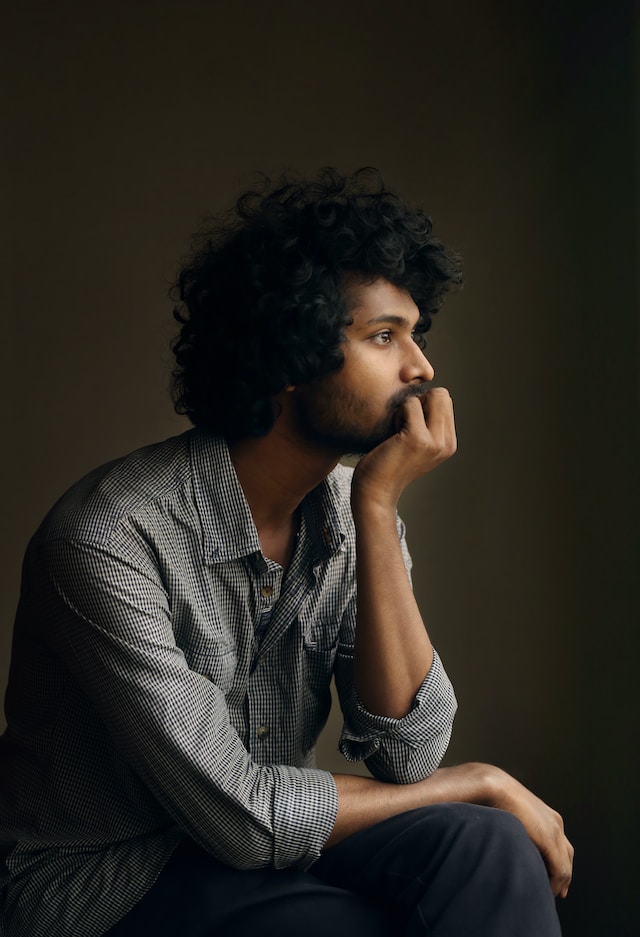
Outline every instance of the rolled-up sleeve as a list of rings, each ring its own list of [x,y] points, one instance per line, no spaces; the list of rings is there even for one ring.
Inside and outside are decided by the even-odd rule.
[[[410,783],[427,777],[439,766],[448,746],[457,705],[453,687],[435,650],[433,663],[415,698],[409,713],[401,719],[375,715],[365,709],[352,687],[343,704],[345,718],[339,748],[346,759],[353,762],[364,760],[373,776],[396,783]],[[352,660],[342,660],[348,671],[352,670]]]
[[[273,769],[277,783],[277,795],[274,799],[274,824],[277,834],[274,839],[275,847],[273,864],[277,869],[295,865],[306,869],[318,857],[334,826],[338,805],[336,785],[332,775],[313,769],[296,769],[286,766],[277,766]],[[297,844],[295,857],[291,855],[293,843]]]

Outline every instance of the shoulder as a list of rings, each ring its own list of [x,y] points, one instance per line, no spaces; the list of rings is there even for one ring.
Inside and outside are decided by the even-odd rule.
[[[99,544],[106,543],[123,520],[145,512],[158,502],[174,496],[189,484],[191,476],[189,432],[137,450],[93,470],[73,485],[58,501],[45,518],[35,537],[37,542],[61,539],[74,539]]]

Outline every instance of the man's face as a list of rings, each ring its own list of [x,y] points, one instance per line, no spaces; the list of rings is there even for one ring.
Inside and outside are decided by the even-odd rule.
[[[397,431],[397,411],[401,404],[425,382],[433,379],[433,368],[414,340],[414,330],[419,318],[418,309],[410,295],[382,278],[368,285],[354,285],[350,290],[352,324],[345,330],[344,365],[339,371],[307,386],[297,388],[294,393],[298,431],[306,438],[329,449],[339,455],[350,453],[362,454],[370,451]]]

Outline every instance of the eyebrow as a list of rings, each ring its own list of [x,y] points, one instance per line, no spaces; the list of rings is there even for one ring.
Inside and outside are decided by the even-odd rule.
[[[372,318],[363,323],[363,327],[367,327],[372,325],[386,323],[395,324],[400,326],[411,325],[409,317],[395,314],[382,314]],[[419,315],[416,321],[416,326],[419,321]]]

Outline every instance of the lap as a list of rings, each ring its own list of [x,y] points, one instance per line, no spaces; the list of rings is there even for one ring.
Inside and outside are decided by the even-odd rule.
[[[553,896],[544,862],[520,821],[510,814],[493,808],[461,803],[446,803],[403,813],[353,835],[328,851],[313,867],[313,871],[326,882],[339,884],[364,896],[382,901],[393,918],[395,925],[405,937],[464,935],[468,937],[561,937]]]
[[[220,863],[194,843],[188,842],[174,853],[153,888],[109,933],[109,937],[178,937],[241,937],[258,933],[278,933],[279,937],[297,937],[302,932],[308,937],[353,937],[354,933],[366,933],[368,937],[390,937],[393,933],[392,918],[376,904],[349,890],[324,882],[309,872],[285,869],[236,870]]]
[[[375,937],[392,937],[397,934],[452,933],[480,935],[555,935],[559,933],[551,892],[542,860],[518,820],[502,811],[465,804],[452,803],[420,808],[391,818],[353,835],[325,852],[309,871],[264,869],[236,870],[223,865],[190,841],[178,848],[150,893],[110,932],[109,937],[174,937],[233,937],[273,931],[284,937],[304,932],[306,937],[353,937],[354,933]],[[513,924],[524,913],[532,925],[523,929]],[[520,882],[526,882],[526,893],[522,893]]]
[[[313,871],[325,881],[336,882],[353,890],[380,894],[380,888],[393,900],[391,885],[400,881],[413,881],[418,874],[424,886],[432,876],[445,872],[455,880],[463,878],[465,862],[460,865],[464,855],[470,864],[476,863],[479,851],[498,860],[497,851],[506,847],[542,866],[542,861],[520,821],[510,814],[493,808],[471,804],[452,802],[420,808],[396,815],[357,833],[327,851],[313,867]]]

